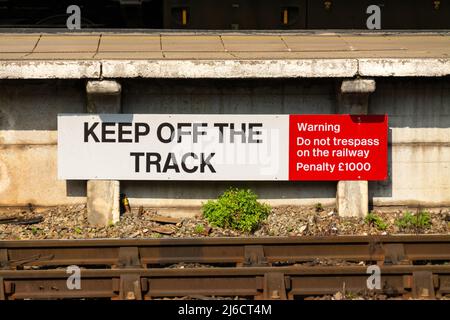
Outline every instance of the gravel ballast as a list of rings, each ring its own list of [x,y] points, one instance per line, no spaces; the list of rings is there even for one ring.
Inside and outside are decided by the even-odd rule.
[[[444,209],[430,213],[431,225],[426,228],[412,228],[404,230],[396,226],[396,221],[403,215],[405,211],[386,212],[374,211],[388,226],[383,231],[366,222],[364,218],[351,218],[339,217],[332,208],[326,208],[322,210],[312,207],[281,207],[273,208],[271,213],[254,233],[247,233],[210,226],[207,221],[200,216],[180,219],[177,223],[164,223],[155,221],[156,210],[145,210],[133,209],[131,213],[124,214],[118,223],[105,227],[93,227],[88,224],[85,205],[74,205],[49,208],[33,208],[12,210],[0,209],[0,218],[10,217],[29,218],[43,217],[43,222],[27,225],[11,224],[5,223],[0,225],[0,240],[62,239],[113,238],[141,238],[224,237],[254,236],[258,237],[277,236],[309,236],[366,235],[409,234],[450,234],[450,208]]]

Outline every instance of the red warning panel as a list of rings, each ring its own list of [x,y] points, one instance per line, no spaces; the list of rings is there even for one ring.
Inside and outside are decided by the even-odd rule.
[[[289,122],[289,180],[385,180],[387,176],[387,153],[388,119],[387,115],[290,115]]]

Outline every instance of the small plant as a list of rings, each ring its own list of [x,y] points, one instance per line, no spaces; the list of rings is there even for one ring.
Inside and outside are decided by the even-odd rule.
[[[416,227],[422,229],[426,229],[430,227],[431,227],[431,218],[430,213],[429,213],[425,211],[420,211],[416,216]]]
[[[194,229],[194,232],[198,234],[200,234],[204,232],[205,232],[205,227],[201,224],[197,224]]]
[[[410,228],[411,225],[412,227],[413,215],[411,212],[407,211],[400,218],[396,219],[396,220],[395,224],[401,229],[406,229]]]
[[[368,214],[365,219],[365,222],[371,226],[373,226],[377,229],[381,231],[382,231],[386,230],[388,225],[387,224],[382,218],[374,213],[368,213]]]
[[[33,235],[37,235],[40,231],[40,229],[36,227],[32,226],[34,227],[31,227],[31,231]]]
[[[321,203],[317,203],[315,206],[315,212],[318,213],[324,211],[324,209]]]
[[[207,203],[203,204],[203,214],[210,224],[222,228],[229,228],[249,232],[255,230],[259,225],[269,214],[271,210],[270,206],[257,201],[257,195],[249,189],[243,189],[231,188],[226,191],[215,201],[209,200]]]
[[[74,229],[75,233],[80,234],[82,233],[82,229],[79,227],[75,227]]]
[[[429,228],[431,225],[431,218],[429,213],[425,211],[421,211],[414,215],[409,211],[408,211],[403,214],[403,216],[396,220],[396,224],[399,228],[403,230],[410,229],[414,229],[419,230]]]
[[[152,233],[151,236],[153,238],[162,238],[162,235],[159,233]]]
[[[345,299],[347,299],[352,300],[357,298],[358,296],[358,295],[352,292],[347,292],[345,295]]]

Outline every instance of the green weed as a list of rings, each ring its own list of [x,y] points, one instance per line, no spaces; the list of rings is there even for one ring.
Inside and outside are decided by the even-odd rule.
[[[229,228],[249,232],[255,230],[259,225],[269,214],[271,210],[269,205],[258,202],[256,194],[250,190],[244,189],[231,188],[226,191],[216,200],[210,200],[202,206],[204,216],[208,221],[212,225],[223,228]]]
[[[368,214],[365,219],[365,222],[371,226],[373,226],[377,229],[381,231],[383,231],[387,229],[388,225],[382,218],[374,213],[368,213]]]

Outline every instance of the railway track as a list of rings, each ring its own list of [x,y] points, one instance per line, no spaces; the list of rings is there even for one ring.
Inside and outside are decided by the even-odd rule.
[[[372,292],[398,296],[421,298],[434,298],[450,293],[450,235],[432,235],[428,236],[382,236],[376,237],[360,236],[280,238],[218,238],[122,240],[68,240],[0,241],[0,299],[48,299],[71,298],[150,299],[162,297],[237,296],[253,299],[294,299],[314,295],[333,294],[340,291],[362,294]],[[81,288],[69,290],[67,283],[68,277],[67,266],[75,265],[80,268]],[[378,265],[381,279],[379,288],[370,290],[367,285],[369,265]],[[196,267],[177,267],[172,266],[180,263],[192,264]]]

